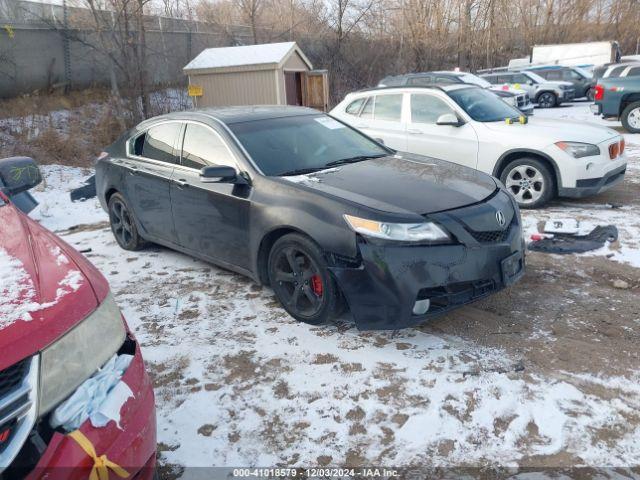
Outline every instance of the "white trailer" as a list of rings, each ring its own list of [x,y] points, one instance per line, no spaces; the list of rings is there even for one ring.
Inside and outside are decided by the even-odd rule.
[[[604,41],[600,42],[593,42],[566,44],[546,45],[537,45],[533,47],[529,63],[532,65],[545,65],[556,64],[565,66],[598,65],[619,61],[620,57],[618,43],[614,41]]]

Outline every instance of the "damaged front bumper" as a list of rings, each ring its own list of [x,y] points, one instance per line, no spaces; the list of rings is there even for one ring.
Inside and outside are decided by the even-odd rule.
[[[505,228],[500,230],[473,229],[475,220],[491,215],[494,219],[497,210],[507,210],[511,200],[496,196],[489,202],[452,212],[438,214],[429,216],[449,230],[457,240],[457,244],[428,246],[422,245],[377,245],[361,239],[359,243],[361,262],[356,266],[332,266],[331,270],[345,297],[358,328],[362,330],[377,329],[398,329],[418,325],[431,318],[494,293],[518,281],[524,274],[524,247],[519,216],[514,208]],[[416,302],[429,299],[427,313],[415,314]]]
[[[156,426],[155,401],[152,385],[145,368],[140,349],[133,337],[129,336],[119,353],[126,353],[134,356],[121,380],[127,384],[135,396],[127,400],[121,408],[120,429],[113,421],[101,428],[94,428],[89,420],[85,421],[79,429],[93,445],[98,456],[105,456],[111,461],[125,469],[129,474],[128,478],[150,480],[154,477],[156,446]],[[94,462],[75,440],[61,431],[48,431],[48,415],[39,421],[15,461],[3,474],[11,478],[62,480],[83,480],[89,477]]]

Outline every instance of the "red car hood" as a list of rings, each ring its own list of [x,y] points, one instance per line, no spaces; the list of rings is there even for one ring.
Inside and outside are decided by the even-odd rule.
[[[0,194],[0,352],[0,371],[17,362],[39,351],[62,336],[92,312],[108,293],[107,281],[86,259],[67,244],[19,211]]]

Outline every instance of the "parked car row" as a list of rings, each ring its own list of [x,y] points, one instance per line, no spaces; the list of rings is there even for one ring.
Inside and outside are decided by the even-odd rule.
[[[498,177],[523,208],[539,208],[556,196],[569,197],[582,197],[599,193],[622,181],[626,168],[623,137],[614,130],[598,126],[582,125],[564,121],[530,118],[524,123],[519,122],[520,112],[506,104],[484,89],[467,84],[436,87],[394,87],[369,89],[350,94],[331,111],[333,116],[359,129],[395,149],[442,159],[482,171]]]
[[[438,71],[432,72],[416,73],[386,77],[381,80],[378,85],[379,87],[392,86],[425,86],[459,84],[469,84],[476,85],[489,90],[509,104],[518,109],[523,113],[527,115],[533,115],[534,106],[529,95],[526,91],[511,85],[493,85],[486,80],[472,73],[455,71]]]
[[[515,284],[525,273],[525,252],[520,208],[539,208],[555,197],[581,197],[607,190],[622,181],[626,172],[625,140],[618,132],[603,127],[528,117],[532,98],[540,107],[550,107],[588,93],[585,78],[573,78],[574,69],[545,69],[478,76],[457,72],[432,72],[385,78],[380,86],[349,94],[328,115],[305,107],[233,107],[173,113],[147,120],[126,132],[100,155],[96,167],[96,191],[118,245],[125,250],[139,250],[153,242],[237,272],[272,288],[283,308],[295,319],[315,325],[335,318],[348,309],[359,329],[396,329],[412,326]],[[156,438],[154,396],[137,341],[128,328],[103,276],[77,251],[19,211],[33,207],[33,199],[23,194],[41,181],[37,165],[28,158],[0,160],[0,272],[4,277],[0,293],[0,474],[14,478],[72,478],[85,478],[87,469],[123,468],[131,478],[154,478]],[[128,357],[120,378],[135,395],[123,398],[121,419],[100,426],[87,419],[70,426],[55,420],[77,391],[102,368],[119,357]],[[622,117],[625,128],[640,132],[640,77],[621,75],[599,79],[594,91],[596,113]],[[575,81],[554,80],[556,72]]]

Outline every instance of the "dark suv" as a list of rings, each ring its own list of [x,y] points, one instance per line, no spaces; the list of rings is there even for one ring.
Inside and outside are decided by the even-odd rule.
[[[540,76],[549,81],[565,81],[573,84],[575,92],[575,98],[587,97],[591,102],[593,99],[595,84],[591,73],[578,67],[550,66],[540,66],[526,69],[536,73]]]
[[[474,74],[468,72],[452,71],[436,71],[428,72],[412,73],[385,77],[378,84],[379,87],[405,86],[425,86],[459,84],[469,84],[476,85],[491,91],[497,96],[510,105],[518,109],[523,113],[529,116],[533,115],[534,106],[528,93],[521,89],[497,87],[492,85],[484,79]]]

